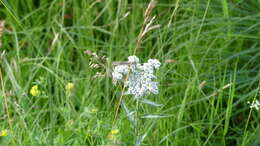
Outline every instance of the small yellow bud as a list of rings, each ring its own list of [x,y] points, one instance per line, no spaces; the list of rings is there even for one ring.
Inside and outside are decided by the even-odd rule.
[[[31,88],[30,93],[32,96],[37,96],[41,93],[40,92],[38,89],[38,85],[35,85]]]
[[[8,136],[8,132],[5,128],[5,130],[0,131],[0,137]]]
[[[67,92],[68,91],[69,92],[70,91],[74,88],[74,84],[72,83],[68,83],[65,88]]]
[[[113,129],[113,131],[112,129],[110,133],[113,135],[115,135],[119,133],[119,130],[117,129]]]
[[[90,112],[94,113],[98,112],[98,109],[96,108],[94,108],[90,110],[92,111]]]
[[[119,130],[117,129],[112,129],[108,135],[107,137],[109,140],[116,141],[117,140],[119,135],[118,136]]]

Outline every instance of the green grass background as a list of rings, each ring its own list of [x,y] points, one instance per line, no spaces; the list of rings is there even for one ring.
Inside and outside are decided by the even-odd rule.
[[[0,109],[0,130],[8,129],[8,136],[0,138],[0,145],[112,145],[108,138],[109,131],[115,127],[119,129],[117,136],[118,145],[135,145],[137,138],[136,128],[140,136],[146,135],[141,145],[157,146],[186,145],[207,145],[211,146],[228,145],[260,145],[260,111],[250,109],[247,101],[259,100],[260,72],[260,0],[159,0],[152,14],[156,16],[155,23],[162,26],[148,33],[136,54],[145,63],[150,58],[155,58],[161,61],[162,65],[157,73],[160,91],[159,95],[150,95],[145,98],[164,105],[158,108],[140,103],[138,114],[166,115],[168,117],[140,118],[138,127],[134,128],[121,106],[114,125],[113,120],[119,99],[121,88],[112,85],[111,77],[93,78],[96,72],[103,72],[103,69],[91,69],[88,64],[94,60],[83,52],[89,50],[96,52],[100,56],[105,56],[109,58],[109,62],[116,61],[126,61],[127,57],[133,54],[137,37],[143,22],[143,14],[149,2],[148,0],[21,0],[1,0],[0,9],[0,18],[6,21],[5,29],[1,39],[3,45],[0,50],[7,52],[0,59],[1,74]],[[30,88],[34,85],[38,85],[41,92],[41,96],[33,97],[29,93]],[[130,110],[135,110],[136,105],[131,96],[125,96],[126,103]],[[65,87],[68,82],[73,82],[75,87],[70,95],[66,94]],[[92,113],[87,111],[97,107],[98,112]],[[198,87],[203,81],[207,82],[203,88]],[[222,89],[227,84],[231,84],[229,88]],[[56,35],[58,40],[52,43]],[[130,11],[128,17],[123,16]]]

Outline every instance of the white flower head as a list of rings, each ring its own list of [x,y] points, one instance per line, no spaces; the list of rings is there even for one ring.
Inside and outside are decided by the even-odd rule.
[[[136,56],[129,56],[128,58],[128,62],[133,63],[139,63],[139,58]]]
[[[260,104],[260,102],[257,100],[256,100],[252,102],[250,106],[250,108],[256,108],[254,109],[259,110]],[[249,102],[248,102],[249,104],[251,103]]]
[[[127,91],[125,94],[133,94],[135,99],[138,99],[148,94],[158,94],[159,92],[158,86],[158,82],[152,81],[157,78],[154,74],[154,70],[159,68],[161,64],[158,60],[154,59],[149,59],[147,63],[141,64],[139,62],[139,58],[135,56],[129,56],[128,58],[128,62],[133,63],[135,64],[124,65],[120,65],[116,66],[113,73],[112,72],[113,80],[114,81],[122,80],[124,81],[124,86],[127,87]],[[129,76],[128,77],[123,79],[123,76],[128,74]]]
[[[114,72],[112,73],[113,79],[117,80],[121,80],[123,77],[123,75],[122,74],[117,72]]]
[[[129,67],[126,65],[119,65],[115,67],[114,72],[115,72],[123,74],[127,74],[129,70]]]
[[[122,80],[123,79],[123,75],[126,75],[128,73],[129,69],[130,68],[126,65],[119,65],[115,67],[113,72],[112,75],[113,79],[113,83],[116,84],[118,80]]]
[[[150,66],[152,66],[156,69],[158,69],[160,67],[161,63],[156,59],[150,59],[149,58],[148,63],[152,65]]]

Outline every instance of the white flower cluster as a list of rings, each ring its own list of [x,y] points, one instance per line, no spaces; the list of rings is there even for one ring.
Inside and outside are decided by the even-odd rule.
[[[128,59],[127,65],[125,64],[121,65],[117,65],[114,69],[114,70],[112,74],[113,78],[113,82],[115,83],[120,80],[124,80],[124,86],[128,88],[127,92],[124,94],[130,94],[134,95],[134,98],[137,99],[143,96],[151,93],[154,94],[159,94],[158,83],[153,80],[157,78],[154,74],[154,70],[158,69],[159,68],[161,64],[158,60],[154,59],[149,59],[147,63],[141,64],[139,62],[139,58],[135,56],[129,56]]]
[[[250,106],[250,108],[256,108],[254,109],[259,110],[260,104],[260,102],[257,100],[256,100],[252,102]],[[249,101],[248,103],[250,103]]]

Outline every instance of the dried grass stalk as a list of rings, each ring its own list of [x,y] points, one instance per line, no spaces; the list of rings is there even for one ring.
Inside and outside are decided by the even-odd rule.
[[[4,20],[0,20],[0,49],[2,46],[2,42],[1,38],[4,30],[5,22]]]
[[[142,26],[139,34],[137,38],[136,49],[135,47],[134,53],[134,55],[136,51],[139,47],[140,48],[142,41],[144,37],[148,32],[152,30],[160,27],[160,25],[154,25],[154,26],[152,25],[156,17],[157,16],[152,16],[152,11],[155,7],[157,2],[155,0],[151,0],[148,6],[145,11],[144,16],[144,22]]]

